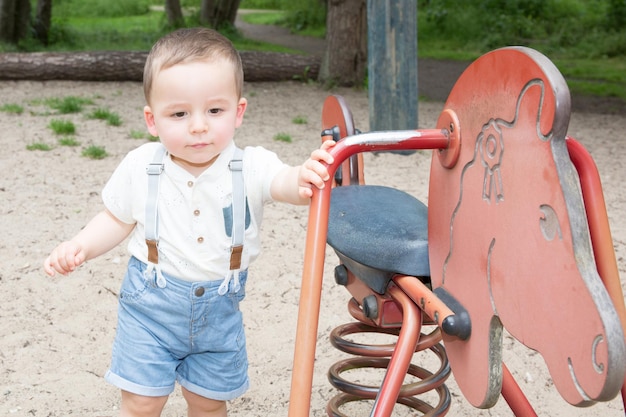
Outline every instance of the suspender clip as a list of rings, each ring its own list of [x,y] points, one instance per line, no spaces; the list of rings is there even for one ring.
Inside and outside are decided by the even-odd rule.
[[[243,169],[243,160],[239,159],[234,159],[229,162],[229,169],[232,171],[242,171]]]
[[[158,240],[152,240],[146,239],[146,243],[148,248],[148,261],[154,264],[158,264]]]
[[[150,175],[159,175],[163,172],[164,168],[164,164],[162,162],[158,163],[154,162],[150,162],[152,163],[149,163],[146,169],[147,174]]]
[[[236,270],[240,269],[243,249],[243,245],[232,245],[231,248],[230,266],[230,270]]]

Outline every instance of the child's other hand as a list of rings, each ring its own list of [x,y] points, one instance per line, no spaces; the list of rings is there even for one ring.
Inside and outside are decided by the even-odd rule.
[[[55,248],[44,262],[44,270],[47,275],[54,276],[56,272],[65,275],[66,275],[73,271],[85,261],[85,255],[82,248],[76,243],[72,241],[68,241],[62,243]]]
[[[302,164],[299,173],[299,196],[302,198],[310,198],[313,194],[312,189],[313,185],[319,189],[323,189],[325,185],[325,181],[329,180],[330,176],[326,166],[322,162],[329,164],[333,163],[334,159],[328,151],[336,144],[331,139],[323,142],[320,148],[313,151],[309,159]]]

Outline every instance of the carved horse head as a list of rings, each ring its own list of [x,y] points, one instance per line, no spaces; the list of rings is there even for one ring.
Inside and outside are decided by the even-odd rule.
[[[569,158],[565,140],[570,111],[570,98],[566,83],[554,65],[542,55],[528,48],[504,48],[485,55],[472,64],[457,81],[444,108],[456,114],[460,125],[461,148],[458,160],[453,167],[443,166],[435,153],[431,170],[429,201],[429,251],[433,287],[447,292],[469,312],[473,332],[468,340],[444,339],[455,378],[468,401],[477,407],[490,407],[499,399],[502,377],[502,342],[503,328],[521,342],[542,355],[557,389],[565,400],[577,406],[610,399],[618,393],[624,377],[625,357],[624,339],[618,317],[598,275],[592,252],[585,212],[580,193],[577,175]]]

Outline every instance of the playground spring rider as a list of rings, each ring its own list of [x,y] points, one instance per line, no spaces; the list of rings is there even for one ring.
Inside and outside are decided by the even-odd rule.
[[[626,312],[598,173],[590,156],[578,142],[566,136],[570,113],[570,98],[566,83],[554,65],[540,53],[527,48],[502,48],[484,55],[467,68],[455,84],[434,129],[356,134],[350,113],[340,97],[327,98],[322,114],[324,134],[341,139],[331,151],[337,162],[329,167],[336,187],[328,187],[313,194],[309,218],[289,411],[291,417],[303,417],[309,413],[326,241],[335,250],[341,263],[335,270],[336,280],[353,295],[348,309],[358,322],[338,327],[331,336],[332,344],[357,356],[330,369],[329,380],[342,392],[328,404],[327,411],[330,416],[343,416],[339,408],[347,402],[365,398],[375,399],[371,416],[388,417],[397,401],[431,416],[446,414],[451,403],[444,383],[450,369],[464,397],[475,407],[490,408],[502,394],[516,416],[536,415],[502,360],[502,329],[543,356],[559,394],[568,402],[579,407],[614,398],[620,391],[625,400],[626,348]],[[428,208],[411,197],[394,189],[364,185],[360,151],[433,149]],[[341,371],[355,367],[387,367],[382,387],[365,387],[343,380]],[[349,341],[346,336],[358,332],[398,333],[396,345],[374,348]],[[439,357],[441,366],[434,374],[410,363],[415,351],[429,349]],[[432,407],[415,396],[433,388],[439,395],[439,403]],[[423,380],[418,383],[402,386],[406,372]],[[438,328],[428,335],[421,335],[422,324],[435,323]]]

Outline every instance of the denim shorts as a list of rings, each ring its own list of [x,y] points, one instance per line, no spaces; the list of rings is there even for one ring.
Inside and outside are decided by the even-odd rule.
[[[249,388],[246,342],[239,303],[245,296],[246,271],[240,272],[240,289],[234,292],[232,279],[227,294],[218,295],[217,291],[222,281],[188,282],[163,274],[167,282],[163,289],[156,285],[154,274],[144,275],[146,265],[134,257],[129,260],[128,269],[120,291],[117,330],[113,348],[111,366],[105,377],[107,381],[125,391],[144,396],[167,396],[173,391],[176,381],[187,390],[206,398],[224,401],[233,399],[243,394]]]

